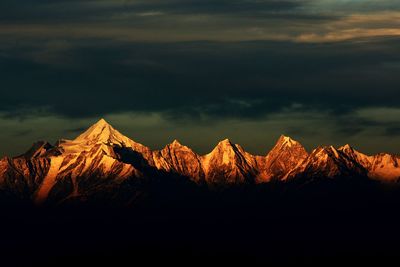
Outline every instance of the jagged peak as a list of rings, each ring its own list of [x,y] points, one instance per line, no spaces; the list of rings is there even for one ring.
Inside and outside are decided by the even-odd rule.
[[[347,144],[342,147],[346,149],[347,147],[348,149],[352,149],[352,147],[348,144]]]
[[[82,142],[81,141],[96,143],[101,142],[108,142],[123,143],[127,138],[119,132],[112,127],[107,121],[102,118],[97,122],[90,127],[83,133],[77,137],[74,141]]]
[[[49,142],[45,141],[40,141],[33,143],[32,147],[43,148],[51,148],[52,146]]]
[[[330,146],[320,146],[313,150],[311,154],[318,158],[325,157],[323,158],[330,157],[340,158],[340,155],[338,149],[337,149],[332,145],[328,145]]]
[[[318,146],[318,147],[314,149],[311,153],[311,155],[325,154],[328,153],[329,149],[329,146]]]
[[[338,150],[343,151],[352,151],[354,150],[352,146],[348,144],[345,144],[345,145],[338,148]]]
[[[184,146],[176,139],[174,139],[172,143],[171,144],[171,145],[176,146]]]
[[[385,152],[381,152],[377,154],[374,156],[382,157],[386,157],[384,156],[388,157],[389,156],[393,156],[390,154]]]
[[[374,157],[360,152],[356,149],[350,145],[349,144],[345,144],[347,145],[342,146],[339,148],[338,149],[338,150],[343,152],[347,154],[353,153],[363,157]],[[386,153],[380,153],[383,155]]]
[[[221,152],[221,150],[225,152],[229,151],[233,151],[236,153],[245,153],[244,149],[238,144],[233,143],[230,139],[226,138],[226,139],[220,141],[214,149],[213,151],[220,150]]]
[[[42,156],[48,151],[54,147],[48,142],[46,141],[39,141],[34,143],[33,143],[29,150],[25,153],[21,155],[16,157],[17,158],[21,157],[30,158],[34,158]]]
[[[95,124],[96,125],[110,125],[104,118],[100,118]]]
[[[396,162],[394,161],[400,160],[400,157],[396,155],[391,154],[383,152],[381,153],[379,153],[374,156],[371,157],[374,158],[377,160],[383,161],[387,163],[392,162]]]
[[[347,144],[346,145],[339,147],[338,150],[350,156],[353,154],[359,157],[371,157],[371,156],[364,154],[360,152],[351,146],[352,145]]]
[[[340,147],[339,146],[338,150],[348,155],[353,154],[357,154],[367,156],[359,152],[350,145],[348,144],[345,145]]]
[[[282,134],[279,138],[276,144],[276,146],[284,146],[291,147],[296,145],[300,145],[301,144],[297,141],[288,136],[286,136]]]
[[[109,128],[114,129],[104,118],[99,119],[96,123],[95,123],[88,128],[88,130],[93,129],[91,130],[96,129]]]
[[[117,145],[117,146],[133,148],[136,151],[147,152],[151,150],[148,147],[136,142],[125,136],[115,129],[104,119],[100,119],[100,120],[87,129],[85,132],[80,135],[75,139],[71,141],[60,144],[64,151],[70,151],[67,153],[75,153],[83,150],[87,150],[87,145],[102,144],[113,146]]]
[[[231,140],[227,138],[222,140],[217,144],[220,145],[227,145],[231,146],[234,144],[230,141]]]
[[[230,139],[226,138],[218,142],[218,143],[210,153],[206,155],[212,155],[216,153],[221,153],[231,152],[237,150],[234,148],[237,148],[236,145],[231,142]]]
[[[170,144],[166,145],[167,146],[163,149],[182,149],[191,150],[190,148],[182,144],[176,139],[174,139]]]

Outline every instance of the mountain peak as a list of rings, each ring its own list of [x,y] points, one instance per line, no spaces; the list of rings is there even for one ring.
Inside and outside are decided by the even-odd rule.
[[[91,126],[90,125],[89,129],[94,129],[107,127],[113,129],[115,129],[103,118],[100,119],[95,123]]]
[[[333,159],[334,158],[338,159],[339,158],[341,157],[338,150],[333,146],[331,145],[329,146],[320,146],[313,150],[311,154],[313,156],[316,158],[326,161],[329,158]]]
[[[117,131],[108,123],[104,119],[100,119],[100,120],[87,129],[87,130],[75,139],[75,141],[97,141],[101,142],[101,141],[105,142],[108,141],[109,137],[115,133]]]
[[[345,144],[347,145],[342,146],[339,148],[337,149],[340,151],[347,152],[345,153],[352,152],[354,151],[353,146],[352,148],[349,144]]]
[[[107,121],[102,118],[74,140],[74,142],[90,144],[102,143],[111,144],[111,145],[116,144],[123,146],[128,146],[128,144],[132,142],[129,138],[123,135],[118,131],[111,126]]]
[[[39,141],[35,143],[34,143],[30,149],[24,154],[18,157],[33,158],[37,158],[42,156],[49,155],[49,151],[54,147],[49,143],[44,141]],[[55,150],[54,152],[53,150],[53,154],[56,154],[57,150]]]
[[[167,147],[164,148],[169,149],[177,149],[192,150],[186,146],[181,144],[177,139],[174,139],[173,142],[165,146]]]
[[[111,125],[103,118],[101,118],[97,123],[96,121],[95,125],[99,125],[102,126],[107,125]]]
[[[232,141],[231,143],[230,139],[227,138],[223,140],[218,143],[218,144],[225,145],[232,145]]]
[[[342,147],[344,148],[351,148],[349,149],[353,148],[348,144],[347,144]]]
[[[236,145],[232,143],[229,139],[225,139],[223,140],[218,142],[218,143],[210,153],[206,155],[216,155],[229,154],[232,156],[235,154],[238,149]]]
[[[219,141],[215,147],[214,147],[213,151],[222,150],[222,151],[226,150],[230,148],[233,148],[235,146],[229,139],[226,139]]]
[[[290,147],[298,145],[300,145],[300,143],[295,140],[294,140],[290,137],[283,135],[281,135],[276,144],[276,148],[277,146],[282,147]]]
[[[271,151],[270,150],[265,159],[265,164],[263,168],[264,176],[261,181],[268,181],[272,178],[282,179],[288,172],[296,167],[300,163],[308,157],[308,154],[304,147],[298,142],[285,135],[281,135],[276,144]]]
[[[104,118],[99,119],[96,123],[95,123],[90,126],[89,129],[98,128],[109,127],[113,128],[112,127]]]
[[[172,143],[171,144],[171,145],[176,146],[182,146],[182,144],[176,139],[174,139]]]

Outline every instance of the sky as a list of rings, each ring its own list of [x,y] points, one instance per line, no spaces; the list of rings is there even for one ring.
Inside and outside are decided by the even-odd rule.
[[[343,145],[347,143],[368,154],[383,152],[400,154],[400,1],[391,0],[106,0],[1,0],[0,5],[0,156],[17,155],[27,150],[33,142],[40,140],[54,142],[61,138],[72,139],[102,117],[127,136],[154,149],[160,149],[176,138],[201,154],[207,153],[221,140],[227,138],[254,154],[265,155],[283,133],[303,143],[309,151],[319,145]]]

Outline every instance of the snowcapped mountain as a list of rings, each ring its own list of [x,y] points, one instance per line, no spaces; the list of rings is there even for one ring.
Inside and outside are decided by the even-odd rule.
[[[115,129],[102,118],[74,140],[60,140],[54,146],[46,142],[37,142],[23,155],[12,158],[7,157],[0,160],[0,191],[10,193],[24,199],[31,199],[39,204],[50,200],[60,202],[76,199],[84,199],[106,192],[112,195],[124,194],[128,196],[132,194],[132,185],[150,179],[154,176],[166,177],[170,174],[188,179],[197,184],[207,184],[213,187],[242,184],[266,183],[272,181],[289,181],[299,179],[311,180],[325,178],[334,179],[340,177],[366,177],[385,182],[396,182],[400,180],[400,157],[387,154],[380,154],[373,156],[367,156],[346,145],[337,149],[332,146],[317,148],[309,154],[299,142],[282,135],[267,156],[255,156],[248,153],[239,145],[233,143],[228,139],[219,142],[211,152],[205,155],[198,155],[188,147],[181,144],[176,140],[161,150],[153,151],[149,148],[128,138]]]
[[[279,139],[276,144],[266,157],[259,159],[264,163],[260,164],[261,166],[261,173],[259,176],[259,182],[267,182],[273,179],[282,180],[288,172],[294,169],[309,156],[304,147],[298,142],[294,140],[289,137],[282,135]]]
[[[382,153],[372,156],[368,156],[359,152],[354,149],[349,145],[346,145],[338,149],[343,152],[348,156],[353,159],[361,165],[368,171],[368,175],[370,178],[387,182],[397,182],[400,178],[400,156],[391,155],[386,153]]]
[[[367,173],[366,169],[355,160],[347,156],[346,154],[332,146],[326,147],[319,147],[311,152],[311,154],[306,158],[296,167],[287,174],[284,179],[285,180],[300,178],[306,179],[311,178],[313,179],[318,178],[325,178],[354,177],[365,177]]]
[[[201,157],[194,152],[188,147],[181,144],[175,139],[171,144],[169,144],[163,149],[159,151],[153,151],[153,157],[154,165],[157,169],[177,174],[188,177],[197,183],[202,183],[205,177],[203,168],[202,167]]]
[[[216,144],[218,145],[208,154],[202,157],[201,160],[206,182],[209,184],[235,184],[249,182],[257,175],[256,162],[255,157],[244,151],[242,147],[236,144],[233,144],[228,138]]]
[[[384,153],[382,153],[374,156],[369,169],[369,176],[374,179],[381,180],[389,182],[398,182],[400,179],[400,157]]]
[[[17,190],[26,192],[37,203],[42,203],[54,194],[62,196],[62,200],[86,195],[111,184],[117,186],[129,178],[143,176],[132,164],[122,162],[116,148],[128,148],[133,151],[137,151],[150,159],[152,155],[150,149],[129,139],[121,134],[102,119],[74,140],[61,140],[54,147],[46,143],[36,143],[26,154],[12,159],[2,160],[2,177],[5,181],[2,185],[3,189]],[[95,176],[95,181],[87,182]]]
[[[75,139],[71,141],[67,140],[61,141],[59,144],[63,152],[70,153],[74,153],[91,150],[95,145],[101,144],[104,149],[106,154],[107,149],[113,147],[119,147],[128,148],[142,154],[147,160],[151,161],[152,155],[151,149],[128,138],[115,129],[103,119],[102,119],[92,126],[86,131],[80,135]]]

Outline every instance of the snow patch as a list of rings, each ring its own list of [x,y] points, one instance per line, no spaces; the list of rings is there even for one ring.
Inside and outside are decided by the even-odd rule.
[[[339,156],[338,152],[335,147],[331,146],[330,145],[330,150],[333,152],[335,157],[338,158],[339,158]]]
[[[58,174],[59,170],[64,159],[63,157],[54,157],[52,158],[51,159],[50,168],[47,174],[43,180],[36,194],[35,202],[36,204],[40,204],[44,202],[47,198],[50,191],[52,189],[56,182],[56,178]]]

